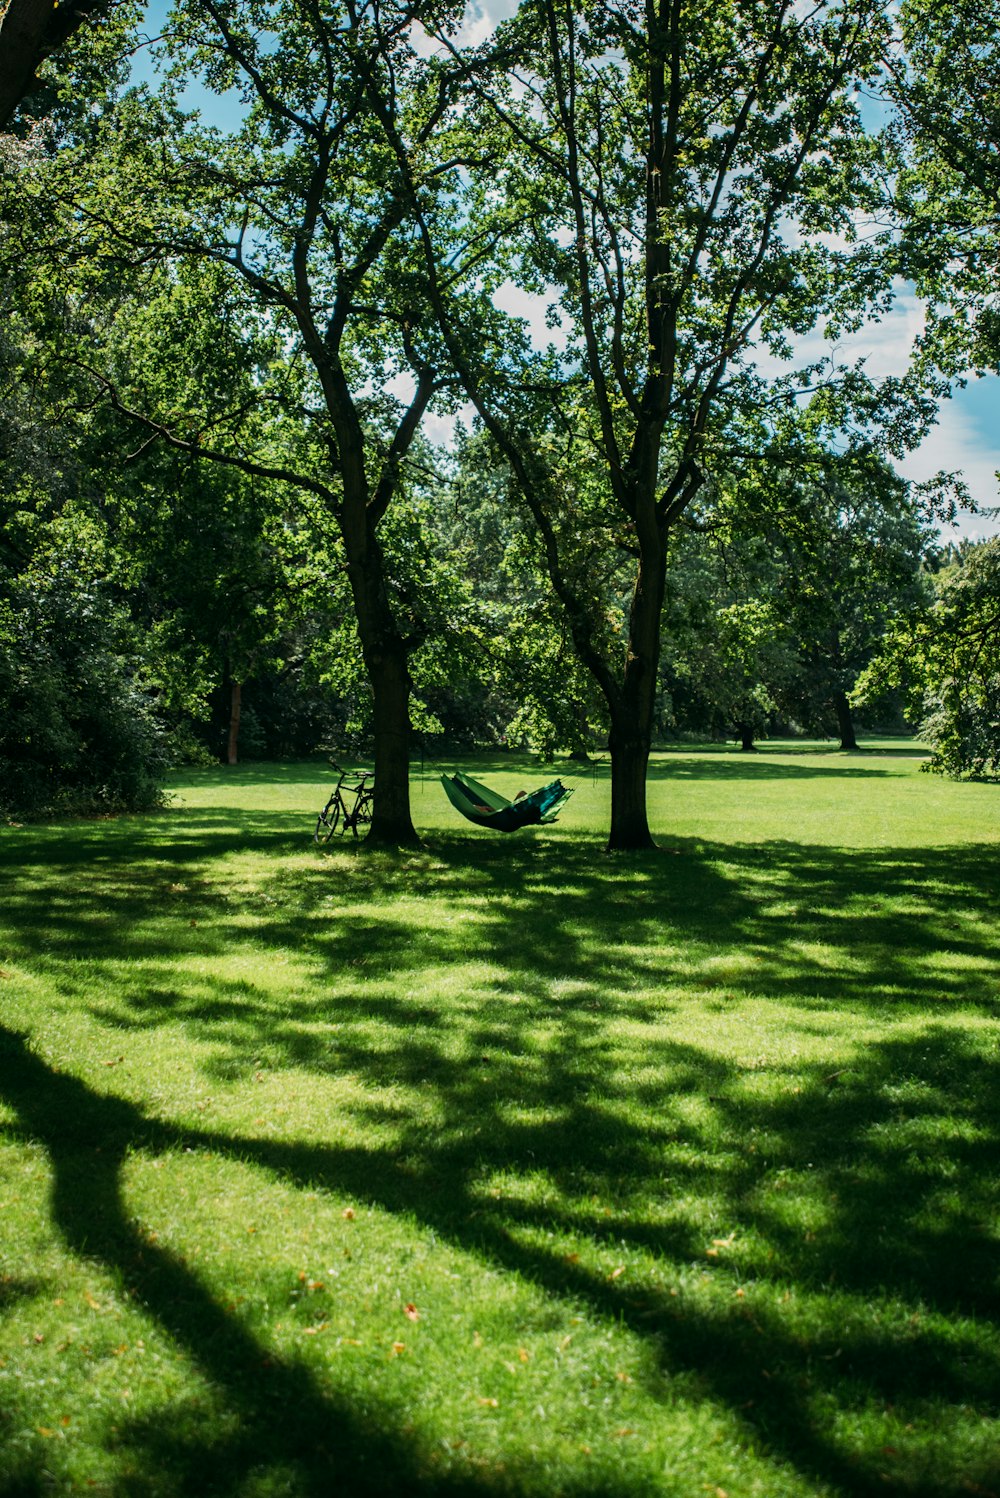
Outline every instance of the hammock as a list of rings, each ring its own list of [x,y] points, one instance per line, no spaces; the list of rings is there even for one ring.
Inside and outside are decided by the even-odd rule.
[[[443,775],[441,781],[452,804],[462,815],[475,824],[498,831],[509,832],[525,826],[556,821],[559,811],[573,792],[556,780],[539,789],[510,801],[457,769],[451,776]]]

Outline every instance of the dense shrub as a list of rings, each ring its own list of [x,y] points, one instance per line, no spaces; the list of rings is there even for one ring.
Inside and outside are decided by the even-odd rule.
[[[881,654],[858,682],[857,700],[870,701],[887,687],[908,693],[911,720],[920,721],[920,732],[933,749],[928,769],[958,778],[1000,779],[1000,537],[980,543],[963,543],[945,556],[944,564],[933,579],[935,595],[931,604],[894,629],[886,639]]]
[[[128,620],[98,585],[77,578],[68,564],[48,577],[0,578],[0,814],[32,818],[67,812],[82,813],[148,809],[162,803],[162,781],[166,763],[163,738],[148,695],[141,688],[141,664]]]
[[[938,595],[918,656],[923,670],[925,715],[921,730],[933,747],[932,767],[955,777],[1000,778],[1000,538],[967,548],[958,565],[943,571],[938,587]]]
[[[932,746],[931,768],[958,778],[1000,779],[1000,672],[944,681],[938,690],[929,694],[925,702],[925,715],[919,732]]]

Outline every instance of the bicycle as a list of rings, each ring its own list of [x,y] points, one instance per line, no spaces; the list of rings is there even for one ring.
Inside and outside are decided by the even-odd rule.
[[[317,818],[313,841],[327,843],[336,834],[343,835],[349,829],[358,838],[358,827],[371,824],[374,796],[374,774],[370,771],[347,771],[331,759],[330,764],[339,772],[339,779],[325,806]],[[353,804],[348,803],[353,795]]]

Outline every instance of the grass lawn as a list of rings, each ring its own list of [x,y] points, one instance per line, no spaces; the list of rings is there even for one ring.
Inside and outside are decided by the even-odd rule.
[[[583,775],[559,824],[500,838],[460,821],[429,768],[414,775],[414,813],[426,847],[400,859],[310,840],[329,777],[321,766],[254,766],[176,776],[173,806],[161,815],[0,830],[0,1492],[8,1498],[72,1491],[135,1498],[214,1495],[503,1494],[594,1498],[1000,1494],[1000,944],[997,939],[1000,788],[922,776],[915,752],[893,744],[852,756],[818,746],[769,745],[756,756],[693,747],[656,756],[649,793],[658,854],[606,856],[608,777]],[[521,763],[469,762],[508,794],[547,777]]]

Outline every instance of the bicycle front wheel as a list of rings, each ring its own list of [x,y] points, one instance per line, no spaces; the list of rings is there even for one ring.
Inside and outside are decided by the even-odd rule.
[[[314,837],[314,841],[320,843],[327,843],[338,830],[341,816],[341,808],[339,800],[331,800],[318,816]]]

